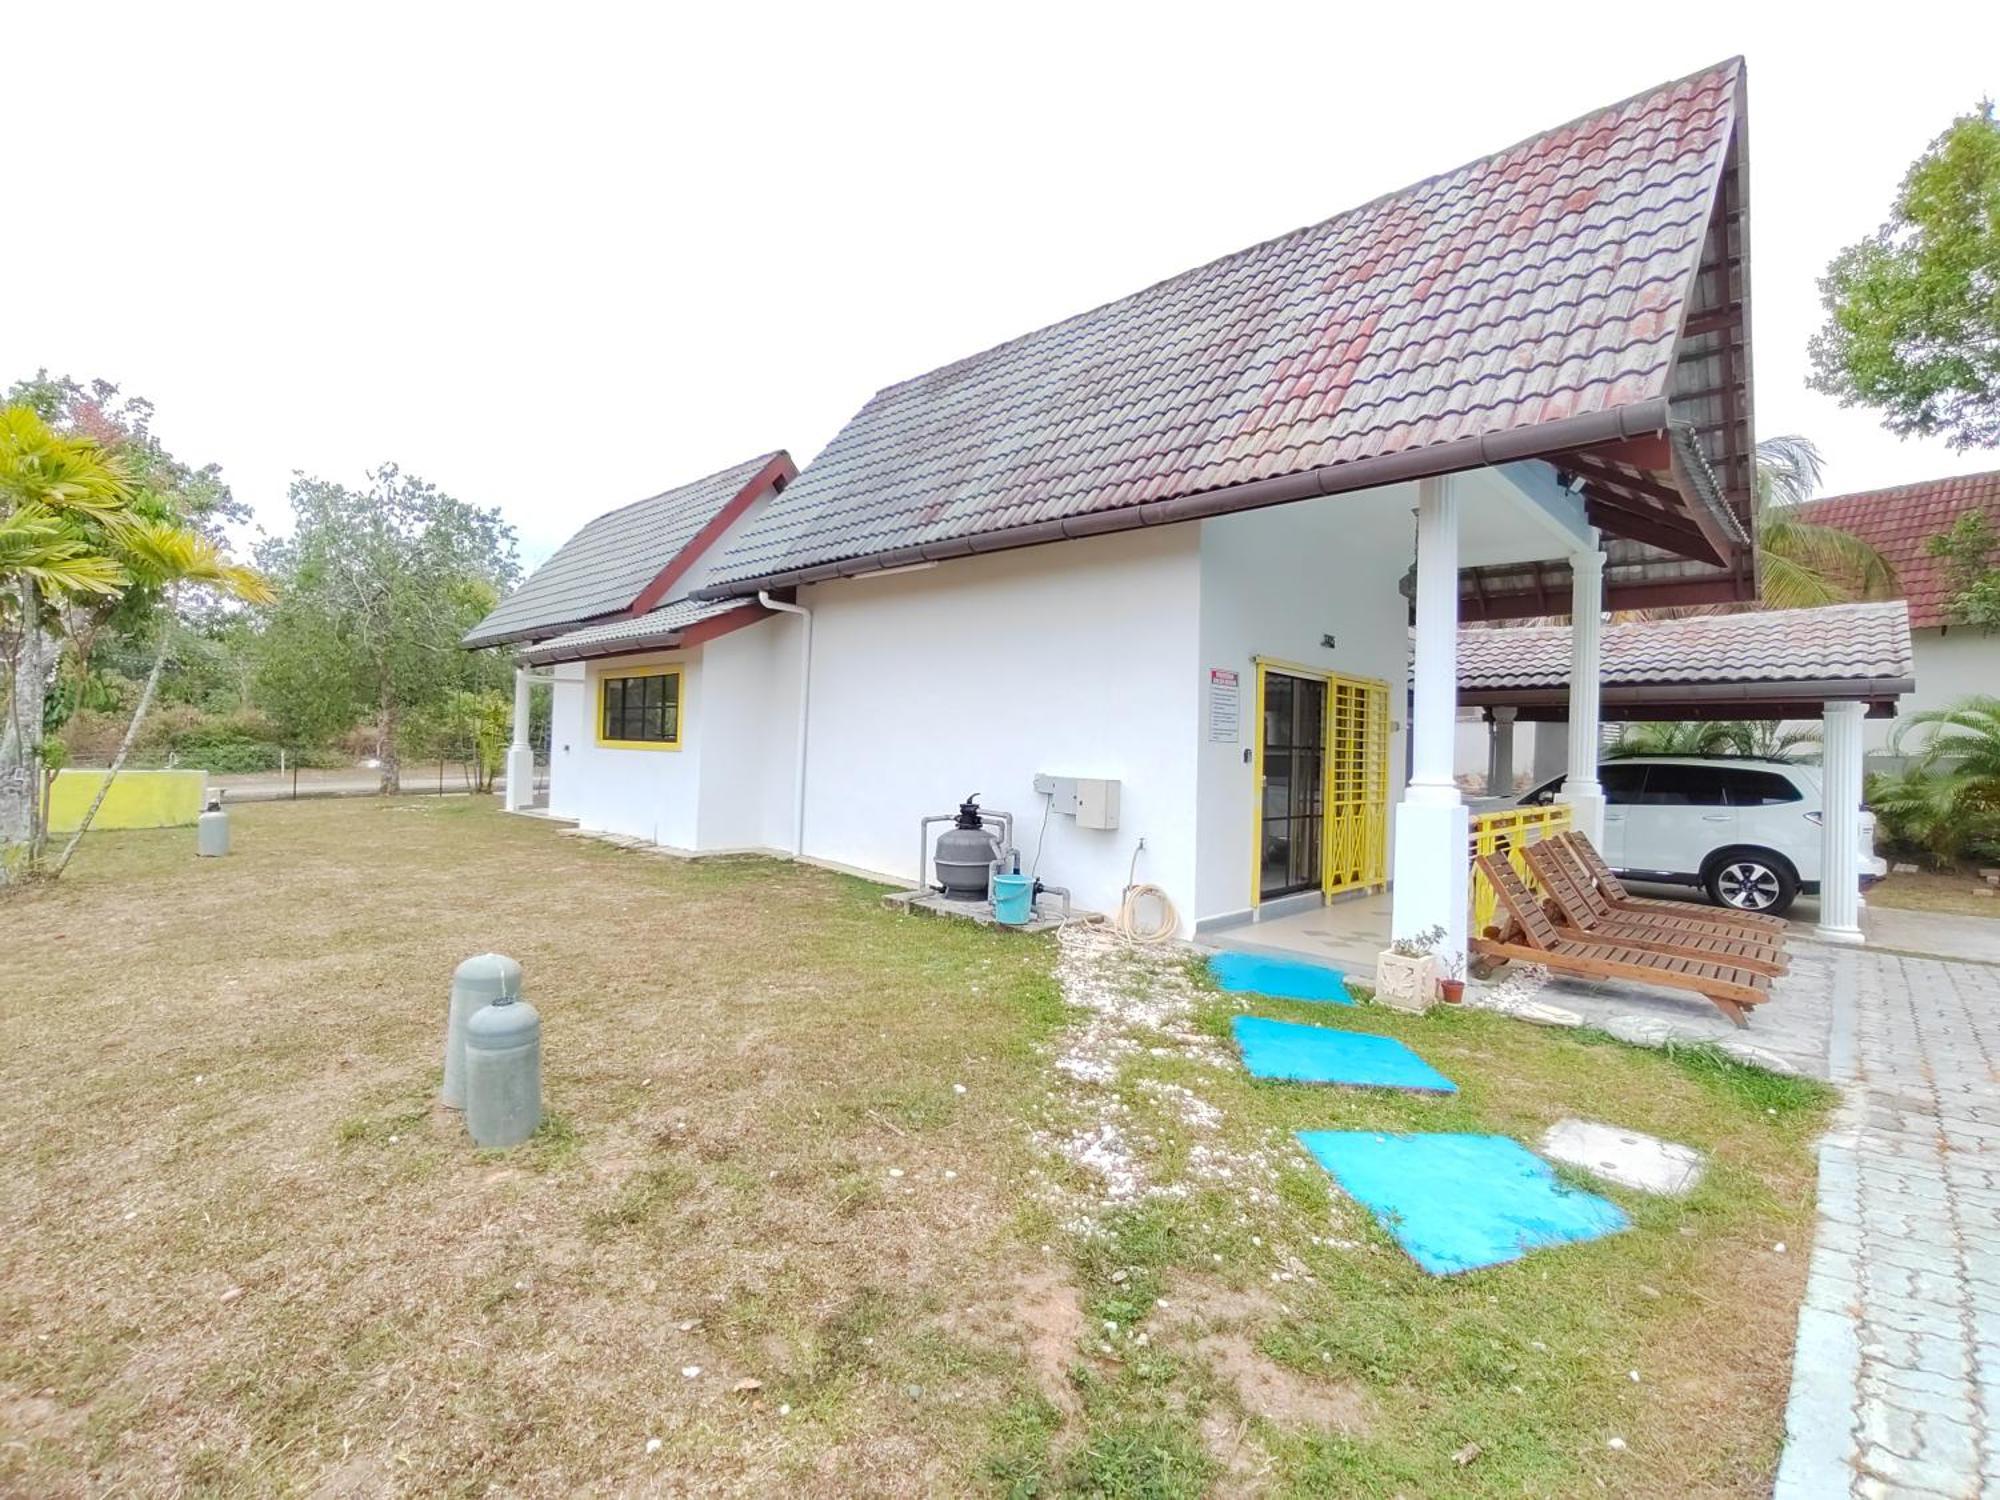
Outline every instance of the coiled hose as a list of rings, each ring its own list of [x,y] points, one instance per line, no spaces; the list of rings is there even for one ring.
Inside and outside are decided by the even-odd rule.
[[[1179,917],[1174,904],[1163,889],[1154,884],[1136,884],[1136,866],[1139,855],[1145,848],[1145,839],[1141,838],[1135,848],[1128,870],[1128,881],[1115,922],[1115,930],[1128,941],[1142,945],[1155,945],[1172,939],[1178,933]],[[1141,921],[1142,903],[1149,901],[1157,903],[1157,914],[1152,925],[1146,925]]]

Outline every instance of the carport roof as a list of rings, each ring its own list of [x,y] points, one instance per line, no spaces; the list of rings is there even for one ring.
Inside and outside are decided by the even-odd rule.
[[[1825,701],[1863,700],[1877,716],[1890,713],[1897,697],[1914,689],[1908,613],[1902,600],[1792,610],[1696,615],[1673,619],[1623,621],[1606,626],[1602,642],[1602,711],[1606,719],[1816,716]],[[1458,639],[1460,705],[1517,707],[1524,719],[1566,717],[1571,655],[1571,628],[1566,624],[1463,629]]]

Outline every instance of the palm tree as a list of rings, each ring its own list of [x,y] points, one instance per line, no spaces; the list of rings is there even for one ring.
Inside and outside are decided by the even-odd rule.
[[[53,653],[48,618],[51,605],[79,596],[116,596],[129,582],[124,569],[96,543],[93,530],[116,519],[130,502],[130,483],[122,463],[91,439],[55,431],[27,404],[0,408],[0,640],[8,666],[4,697],[8,713],[0,724],[0,851],[24,849],[32,862],[45,837],[41,815],[43,711]],[[7,864],[0,860],[0,879],[7,878]]]
[[[1926,741],[1901,772],[1871,778],[1868,799],[1894,835],[1925,846],[1942,859],[1954,859],[1969,851],[1983,854],[2000,847],[2000,697],[1980,695],[1963,699],[1947,707],[1914,713],[1898,728],[1891,747],[1901,753],[1906,735],[1913,730],[1928,730]]]
[[[1605,759],[1639,756],[1735,756],[1790,761],[1812,761],[1818,758],[1820,738],[1817,731],[1776,721],[1705,720],[1632,723],[1621,726],[1617,737],[1604,751]]]
[[[124,736],[86,812],[48,873],[51,879],[61,876],[124,766],[155,697],[178,618],[179,596],[190,587],[202,589],[247,603],[271,603],[275,595],[263,577],[254,570],[231,561],[210,537],[162,516],[173,508],[156,497],[140,496],[134,510],[155,512],[118,520],[110,526],[110,540],[120,564],[133,585],[160,591],[163,601],[154,657]]]
[[[1802,519],[1797,511],[1819,485],[1824,462],[1814,444],[1800,435],[1780,435],[1756,444],[1756,486],[1753,507],[1761,565],[1761,600],[1768,607],[1778,609],[1811,607],[1891,596],[1897,586],[1893,569],[1874,547],[1846,531]]]

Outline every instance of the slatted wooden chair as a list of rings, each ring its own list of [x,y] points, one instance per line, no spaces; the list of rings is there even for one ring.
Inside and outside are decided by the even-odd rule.
[[[1603,942],[1559,930],[1503,855],[1479,855],[1475,862],[1493,888],[1512,928],[1501,937],[1474,937],[1469,944],[1475,956],[1490,963],[1516,961],[1543,965],[1555,972],[1591,979],[1623,980],[1699,993],[1739,1027],[1748,1026],[1747,1010],[1767,998],[1769,976],[1735,965],[1682,955],[1658,953],[1617,942]]]
[[[1723,907],[1632,896],[1585,835],[1573,829],[1555,836],[1555,842],[1565,849],[1590,877],[1613,910],[1626,913],[1665,912],[1721,926],[1739,927],[1760,933],[1783,936],[1790,930],[1783,918]]]
[[[1788,963],[1781,944],[1764,935],[1695,922],[1668,913],[1616,914],[1571,858],[1547,840],[1525,846],[1523,852],[1531,871],[1548,898],[1558,925],[1595,940],[1620,942],[1655,952],[1685,954],[1734,965],[1775,977],[1787,971]]]

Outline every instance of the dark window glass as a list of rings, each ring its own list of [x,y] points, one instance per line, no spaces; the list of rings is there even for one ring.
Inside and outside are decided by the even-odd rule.
[[[1723,774],[1729,805],[1740,807],[1752,807],[1789,803],[1802,800],[1802,794],[1790,779],[1776,772],[1731,769]]]
[[[1642,765],[1612,763],[1600,766],[1599,779],[1607,804],[1614,805],[1627,805],[1639,802],[1641,789],[1645,782],[1648,768]]]
[[[681,677],[676,673],[605,679],[603,686],[603,729],[605,739],[646,743],[678,743],[678,696]]]
[[[1724,806],[1724,772],[1718,767],[1687,764],[1655,764],[1645,768],[1644,788],[1638,799],[1643,806]]]

